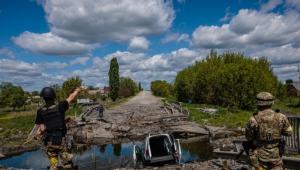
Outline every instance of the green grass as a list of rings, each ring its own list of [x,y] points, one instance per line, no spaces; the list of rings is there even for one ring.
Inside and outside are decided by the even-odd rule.
[[[0,110],[0,146],[4,145],[6,141],[1,141],[1,138],[4,139],[13,135],[18,135],[26,137],[27,134],[29,134],[34,125],[37,107],[30,107],[28,106],[26,111],[18,110],[14,112],[10,111],[8,110],[10,109],[4,109]],[[118,101],[113,102],[109,99],[106,100],[104,104],[106,108],[112,108],[120,105],[128,101],[131,97],[127,98],[123,98],[116,100]],[[83,110],[84,109],[78,106],[72,106],[67,110],[66,115],[67,116],[75,116],[76,113],[78,117],[82,112]],[[19,143],[22,141],[12,141],[8,143]]]
[[[243,127],[244,127],[249,118],[252,114],[252,112],[250,111],[238,110],[234,110],[211,105],[201,104],[192,104],[182,103],[183,107],[188,109],[190,113],[190,119],[200,124],[206,125],[217,126],[225,126],[230,128]],[[199,108],[213,108],[218,109],[217,113],[213,114],[214,115],[206,113],[205,113],[199,110]]]
[[[296,115],[300,115],[300,98],[292,97],[284,99],[280,100],[277,100],[274,105],[273,108],[275,109],[279,109],[283,111],[291,113]]]
[[[0,131],[0,135],[2,138],[1,142],[0,140],[0,145],[2,146],[7,145],[5,146],[10,145],[21,144],[25,140],[26,136],[31,130],[34,124],[35,116],[34,114],[30,115],[26,114],[25,115],[21,115],[13,117],[9,117],[6,115],[1,115],[0,118],[0,127],[2,130]],[[13,141],[2,140],[5,139],[8,137],[12,136],[13,135],[17,135],[21,137],[22,139],[17,141],[13,140]]]
[[[190,116],[191,120],[203,125],[221,126],[225,126],[230,128],[243,127],[245,126],[249,118],[255,111],[242,110],[238,109],[233,109],[221,107],[215,105],[199,104],[194,104],[182,103],[182,106],[188,109],[190,113]],[[276,100],[274,106],[273,104],[273,109],[279,109],[283,111],[288,112],[292,114],[300,115],[300,98],[288,98],[280,100]],[[203,112],[198,108],[214,108],[219,110],[216,114],[212,115]],[[171,101],[176,101],[176,97],[169,97],[164,99],[163,100]]]

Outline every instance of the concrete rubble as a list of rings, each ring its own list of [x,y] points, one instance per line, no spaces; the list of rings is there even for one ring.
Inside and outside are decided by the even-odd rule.
[[[201,162],[194,162],[183,164],[175,164],[160,166],[158,166],[144,167],[140,169],[149,170],[224,170],[228,169],[233,170],[250,170],[250,167],[243,162],[241,162],[229,159],[214,159],[210,160]],[[134,168],[118,168],[120,169],[115,169],[118,170],[134,170]]]
[[[97,144],[112,143],[122,142],[124,140],[134,140],[143,139],[147,134],[166,133],[171,133],[180,137],[188,137],[209,135],[209,131],[205,128],[193,122],[189,121],[188,112],[181,107],[180,103],[158,102],[150,104],[131,103],[109,110],[105,111],[104,115],[101,119],[97,119],[96,113],[92,114],[88,117],[85,118],[86,122],[81,122],[79,127],[77,122],[69,122],[70,132],[74,137],[75,141],[79,143],[95,143],[97,140]]]

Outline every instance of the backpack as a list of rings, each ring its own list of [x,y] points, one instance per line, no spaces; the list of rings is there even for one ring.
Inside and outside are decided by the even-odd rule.
[[[257,135],[259,140],[262,141],[269,142],[276,141],[281,139],[281,129],[279,119],[279,113],[276,113],[272,111],[264,115],[260,115],[258,114],[254,115],[254,117],[258,125],[258,130]]]

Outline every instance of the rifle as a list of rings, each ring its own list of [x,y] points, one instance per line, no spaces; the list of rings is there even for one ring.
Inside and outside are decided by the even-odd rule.
[[[282,157],[285,151],[286,140],[285,142],[284,138],[281,138],[278,145],[279,150],[279,154],[281,158]]]
[[[238,160],[245,151],[248,156],[249,154],[250,149],[254,150],[256,147],[253,143],[253,141],[243,141],[242,144],[243,148],[239,153],[236,158]]]
[[[253,143],[253,141],[243,141],[242,144],[243,148],[239,153],[236,158],[238,160],[245,151],[247,155],[249,155],[249,151],[250,149],[254,150],[256,147]],[[285,151],[285,147],[286,143],[284,139],[285,138],[281,138],[279,141],[278,147],[279,149],[279,153],[280,157],[282,157]]]

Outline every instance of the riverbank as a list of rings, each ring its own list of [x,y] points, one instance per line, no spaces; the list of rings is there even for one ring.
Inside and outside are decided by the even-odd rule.
[[[18,111],[10,112],[2,110],[0,114],[0,158],[9,156],[36,149],[39,145],[35,141],[29,144],[23,145],[29,134],[34,124],[37,107],[27,107],[31,109],[23,112],[22,110]],[[111,109],[120,105],[121,105],[131,99],[132,97],[122,98],[117,100],[113,103],[110,99],[100,102],[104,104],[105,109]],[[73,106],[66,112],[67,117],[75,118],[73,117],[82,111],[82,108]]]
[[[205,125],[221,127],[234,128],[244,128],[247,122],[250,117],[255,111],[227,108],[214,105],[204,104],[192,104],[181,102],[182,107],[188,110],[190,114],[190,119],[195,122],[201,125]],[[286,98],[288,99],[276,100],[272,108],[275,110],[278,109],[283,112],[292,115],[300,115],[300,99],[296,98]],[[174,97],[164,98],[163,101],[175,102]]]

